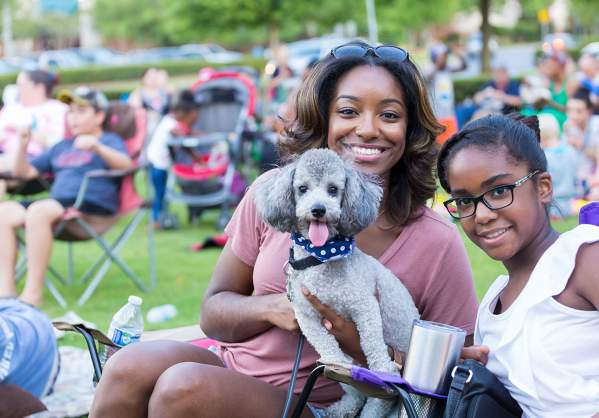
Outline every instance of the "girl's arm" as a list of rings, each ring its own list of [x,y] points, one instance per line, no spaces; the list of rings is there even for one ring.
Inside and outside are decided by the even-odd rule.
[[[576,258],[576,266],[571,279],[576,285],[579,294],[585,299],[593,305],[595,309],[599,311],[599,242],[587,245],[581,247]]]
[[[231,239],[225,246],[218,260],[201,309],[201,317],[200,324],[203,331],[209,336],[223,342],[237,342],[250,338],[275,326],[293,332],[298,332],[299,328],[291,304],[284,293],[257,296],[253,294],[253,268],[244,263],[236,256],[231,248]]]
[[[78,149],[94,152],[107,164],[110,169],[121,170],[126,170],[132,167],[132,161],[130,157],[124,153],[118,150],[105,145],[101,143],[99,138],[94,135],[79,135],[75,140],[74,147]]]
[[[98,142],[94,152],[102,158],[111,169],[120,170],[126,170],[132,167],[132,161],[130,157],[122,152],[112,148]]]

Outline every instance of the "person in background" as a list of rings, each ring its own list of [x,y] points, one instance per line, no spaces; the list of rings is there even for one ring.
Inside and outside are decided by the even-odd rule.
[[[429,92],[431,96],[431,100],[436,118],[446,129],[437,139],[441,143],[457,130],[457,121],[455,111],[455,107],[454,90],[452,77],[452,73],[462,71],[467,68],[467,62],[463,55],[455,51],[451,51],[449,47],[444,43],[434,43],[430,49],[430,57],[433,67],[428,73],[426,78],[429,88]],[[448,61],[450,54],[459,60],[459,65],[451,65]]]
[[[544,55],[539,63],[539,73],[544,87],[548,89],[548,95],[540,97],[533,103],[527,103],[527,106],[522,109],[522,114],[525,116],[537,115],[543,113],[548,113],[553,115],[558,120],[561,129],[567,118],[566,111],[566,105],[568,101],[568,96],[574,93],[578,82],[572,78],[568,78],[567,69],[567,65],[569,58],[567,54],[561,50],[552,49]]]
[[[581,196],[581,192],[577,174],[579,162],[579,155],[575,149],[565,141],[560,141],[560,133],[559,124],[553,115],[547,114],[538,115],[540,133],[541,147],[546,155],[548,172],[550,173],[553,185],[553,194],[554,200],[550,208],[550,212],[552,217],[556,218],[568,216],[573,214],[573,200]]]
[[[493,74],[493,79],[483,84],[478,92],[474,96],[472,105],[459,105],[456,109],[456,113],[459,129],[472,118],[478,118],[491,113],[499,113],[508,114],[517,111],[521,107],[522,103],[520,96],[520,87],[518,82],[510,78],[506,67],[502,65],[494,67]]]
[[[0,111],[0,172],[7,172],[11,169],[19,147],[19,131],[25,126],[31,129],[32,137],[26,153],[31,157],[38,155],[64,138],[65,130],[65,115],[69,107],[57,100],[51,98],[53,89],[57,81],[56,74],[40,70],[22,71],[17,78],[17,102],[6,104]],[[6,183],[0,181],[0,196],[4,194]]]
[[[263,125],[268,129],[278,134],[282,128],[279,116],[284,115],[289,108],[289,101],[294,95],[302,79],[297,77],[287,63],[285,47],[281,49],[278,54],[278,59],[269,80],[268,78],[265,88],[264,111],[265,115]]]
[[[170,153],[167,145],[170,140],[177,136],[188,135],[192,134],[192,129],[198,120],[199,112],[199,106],[195,99],[194,94],[191,90],[186,89],[180,91],[176,96],[171,106],[171,112],[162,118],[155,129],[147,151],[148,160],[150,163],[150,168],[151,178],[154,189],[154,198],[152,206],[152,218],[156,228],[160,228],[160,220],[163,213],[164,205],[164,200],[168,171],[172,163]]]
[[[168,84],[169,80],[168,74],[165,69],[149,68],[143,72],[141,79],[142,85],[134,90],[129,96],[128,103],[137,108],[142,108],[146,110],[148,115],[148,132],[151,134],[157,125],[161,117],[168,112],[171,96],[170,88]]]
[[[54,178],[49,198],[35,201],[26,207],[21,202],[9,201],[0,203],[0,279],[10,287],[5,293],[16,296],[15,280],[17,255],[17,230],[24,226],[27,258],[27,279],[19,300],[34,306],[42,305],[45,275],[50,259],[53,242],[53,227],[61,219],[67,208],[74,204],[86,173],[93,170],[102,169],[128,170],[132,164],[122,139],[113,133],[104,132],[102,128],[109,103],[103,94],[87,87],[80,87],[71,92],[66,92],[60,95],[61,100],[69,104],[67,121],[73,137],[59,142],[33,159],[29,160],[26,151],[31,138],[30,130],[20,131],[20,143],[13,170],[15,176],[25,179],[32,179],[49,172]],[[89,180],[87,192],[79,209],[83,218],[98,232],[103,232],[112,222],[112,216],[118,211],[120,179],[97,177]],[[87,236],[84,231],[72,230],[71,234]]]
[[[584,54],[579,58],[578,64],[580,71],[579,75],[580,87],[589,91],[592,104],[593,104],[593,114],[599,115],[599,58],[591,54]]]
[[[592,107],[588,90],[580,88],[574,95],[569,98],[567,106],[567,119],[564,125],[563,137],[566,142],[579,152],[579,164],[578,175],[587,191],[590,186],[590,182],[595,174],[599,157],[598,153],[599,139],[599,116],[592,115]]]

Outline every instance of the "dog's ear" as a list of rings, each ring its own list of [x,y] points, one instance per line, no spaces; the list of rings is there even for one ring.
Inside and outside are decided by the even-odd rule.
[[[266,224],[282,232],[291,232],[295,224],[295,202],[293,186],[293,179],[295,171],[296,161],[289,164],[272,173],[267,174],[257,182],[256,188],[255,201],[258,213]]]
[[[341,215],[339,225],[339,231],[342,235],[349,236],[355,235],[376,220],[379,206],[383,193],[383,191],[376,177],[368,175],[357,170],[353,167],[351,162],[345,162],[345,169],[346,177],[344,194],[342,199],[341,208]]]

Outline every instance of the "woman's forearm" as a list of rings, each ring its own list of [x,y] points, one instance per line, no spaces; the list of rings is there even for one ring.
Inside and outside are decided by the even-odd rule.
[[[200,322],[202,330],[210,337],[225,342],[237,342],[247,339],[274,327],[272,318],[280,309],[278,299],[279,295],[248,296],[229,291],[223,291],[210,296],[203,303]]]

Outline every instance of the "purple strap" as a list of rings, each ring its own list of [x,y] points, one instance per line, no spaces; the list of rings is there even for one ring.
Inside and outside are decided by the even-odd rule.
[[[426,391],[420,390],[412,386],[404,379],[399,375],[392,374],[384,372],[377,372],[357,366],[352,366],[351,373],[353,379],[360,382],[391,388],[390,384],[394,384],[405,388],[408,392],[428,397],[439,399],[447,399],[447,396]]]
[[[579,215],[579,224],[590,224],[599,226],[599,202],[591,202],[581,208]]]

